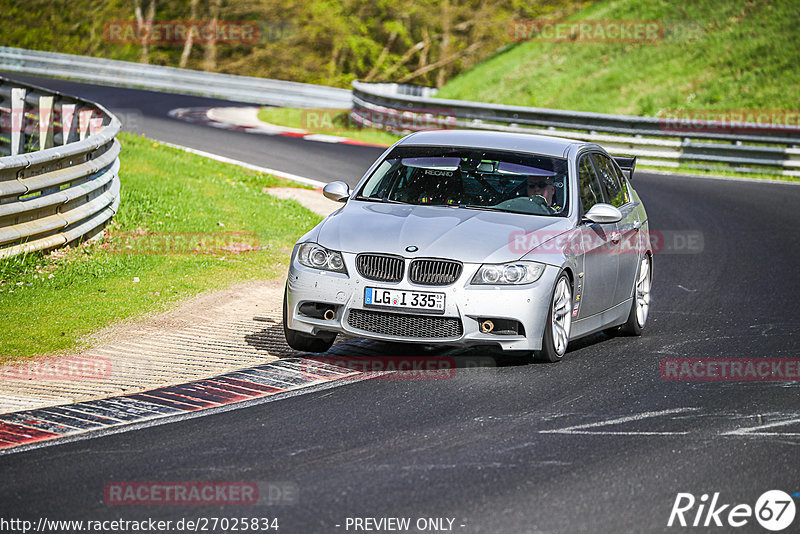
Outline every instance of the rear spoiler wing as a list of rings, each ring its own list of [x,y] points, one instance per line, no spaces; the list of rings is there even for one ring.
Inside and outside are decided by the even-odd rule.
[[[636,156],[632,157],[626,157],[617,156],[613,157],[615,161],[623,171],[628,171],[629,179],[632,180],[633,175],[636,163]]]

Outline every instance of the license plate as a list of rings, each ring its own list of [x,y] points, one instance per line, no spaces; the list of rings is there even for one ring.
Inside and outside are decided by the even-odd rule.
[[[413,291],[366,287],[364,295],[364,306],[412,310],[433,313],[443,313],[445,308],[445,294]]]

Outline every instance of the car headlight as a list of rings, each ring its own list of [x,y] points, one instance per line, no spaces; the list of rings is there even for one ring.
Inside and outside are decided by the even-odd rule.
[[[330,271],[347,274],[347,271],[342,256],[340,252],[330,250],[315,243],[302,243],[298,249],[297,258],[300,264],[311,268]]]
[[[534,282],[540,278],[545,268],[543,264],[525,261],[520,261],[504,264],[485,264],[480,267],[472,280],[471,284],[482,285],[520,285]]]

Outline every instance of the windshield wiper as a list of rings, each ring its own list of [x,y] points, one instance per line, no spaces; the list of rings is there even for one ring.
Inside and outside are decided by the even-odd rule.
[[[476,205],[464,204],[460,204],[455,207],[469,209],[473,209],[487,211],[497,211],[504,212],[508,210],[505,210],[493,207]]]
[[[461,204],[456,207],[468,209],[474,209],[478,210],[500,212],[504,213],[517,214],[527,215],[544,216],[554,216],[558,214],[552,213],[554,214],[543,213],[532,213],[527,211],[523,211],[500,208],[475,205]]]
[[[373,202],[387,203],[396,204],[408,204],[408,203],[396,200],[390,199],[386,197],[381,198],[371,197],[357,196],[359,197],[355,197],[355,200],[359,200]]]

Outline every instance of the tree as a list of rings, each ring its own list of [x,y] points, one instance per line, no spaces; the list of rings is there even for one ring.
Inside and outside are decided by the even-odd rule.
[[[134,0],[134,13],[137,24],[137,36],[141,36],[141,49],[140,62],[145,63],[149,63],[150,59],[150,40],[156,9],[156,0],[150,0],[146,18],[143,15],[140,0]]]
[[[180,68],[185,68],[187,64],[191,51],[195,34],[193,30],[187,32],[182,53],[180,58],[179,65]],[[190,0],[190,8],[189,19],[193,24],[197,19],[197,12],[198,0]]]

